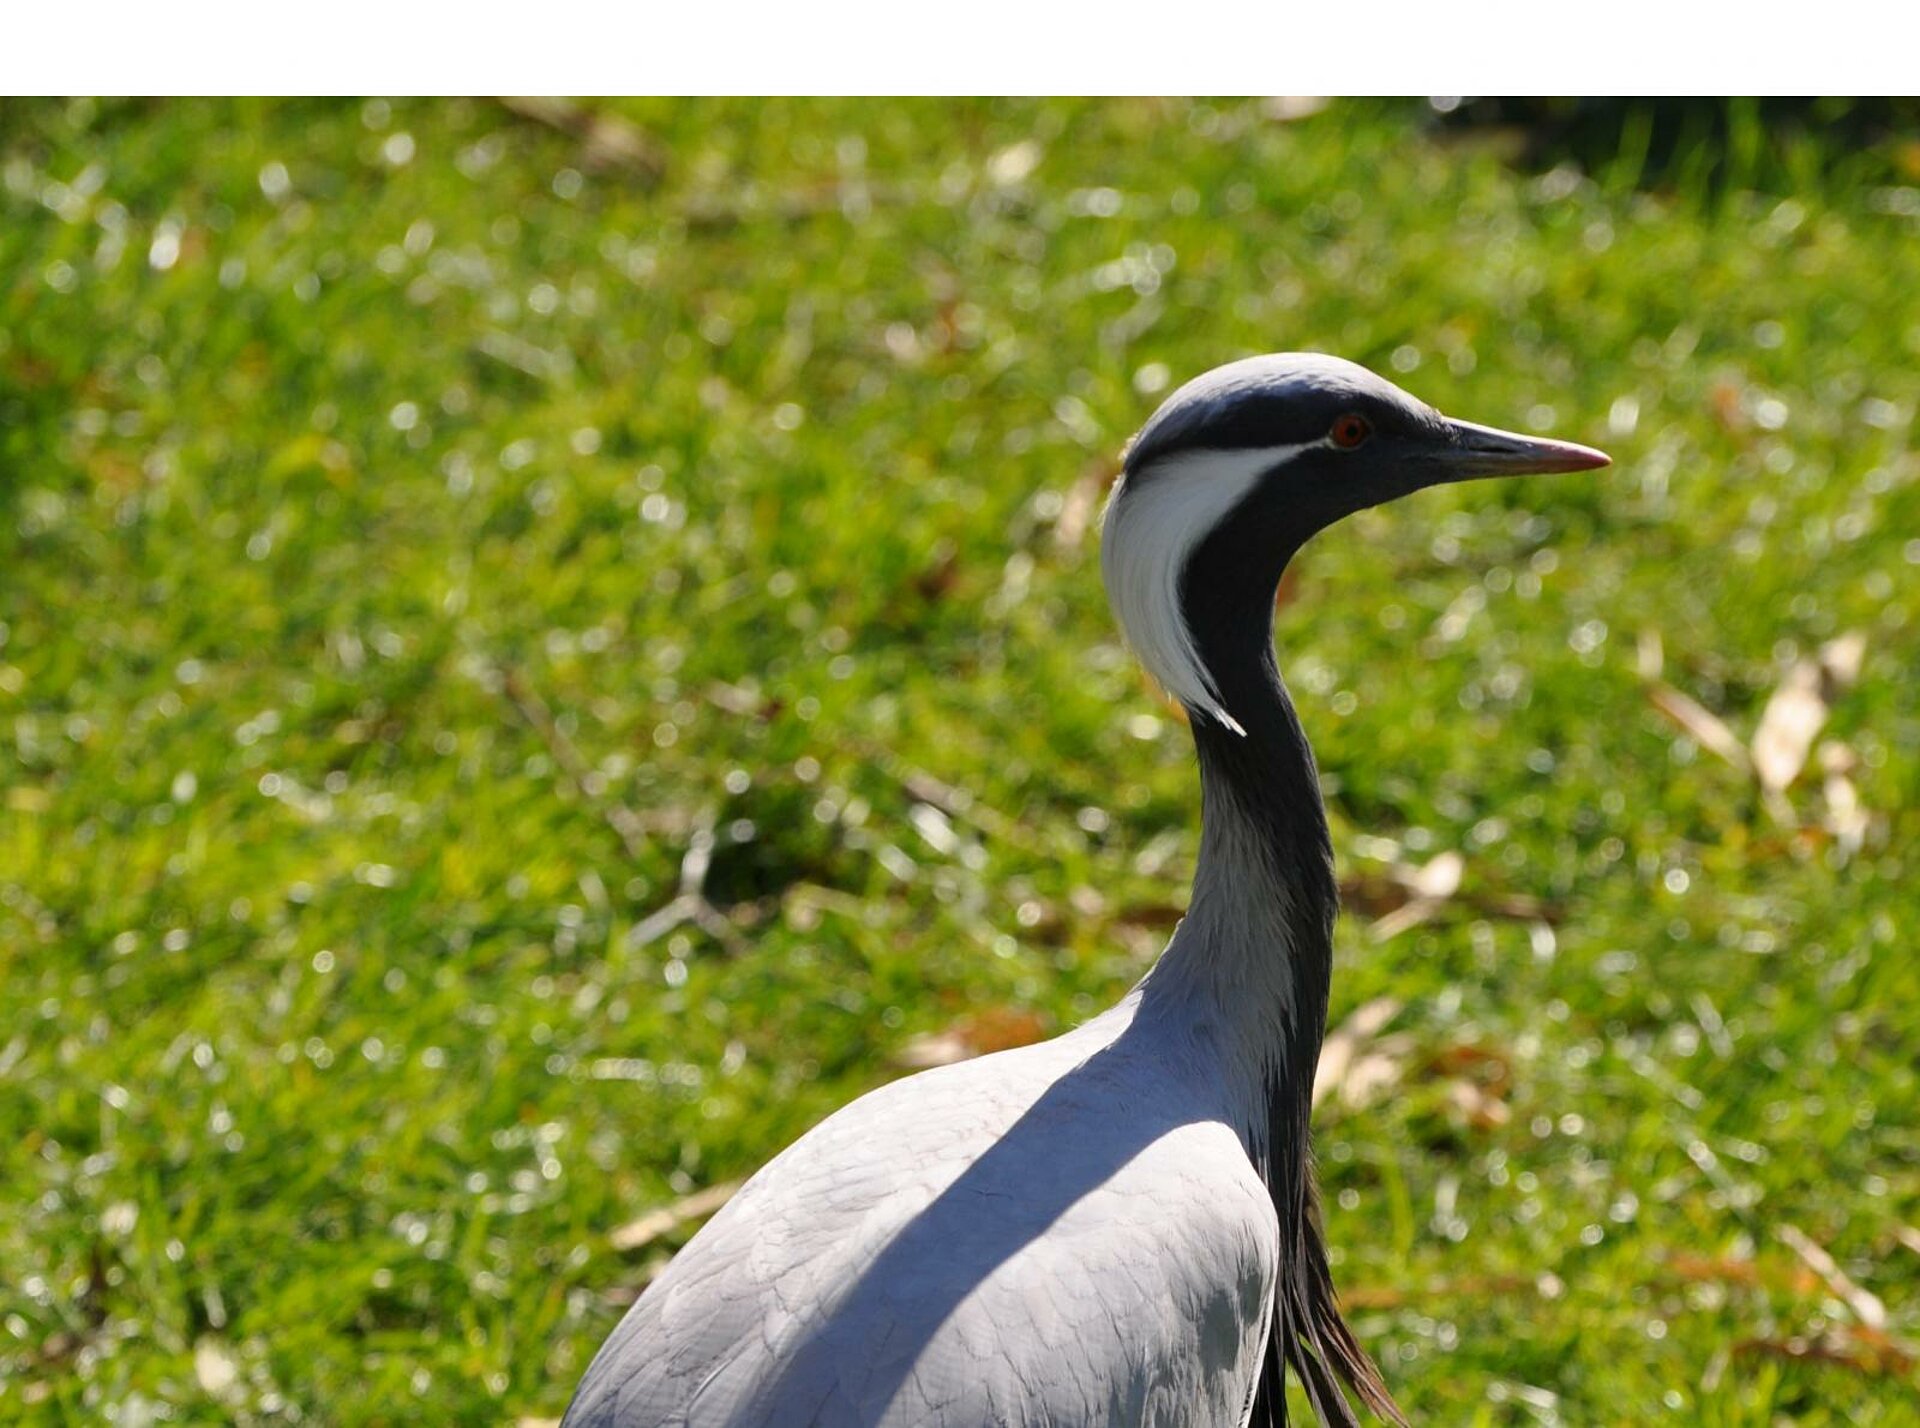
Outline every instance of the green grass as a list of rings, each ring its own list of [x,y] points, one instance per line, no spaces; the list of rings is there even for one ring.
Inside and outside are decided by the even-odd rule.
[[[1343,918],[1333,1015],[1395,995],[1399,1081],[1370,1106],[1324,1105],[1317,1124],[1338,1278],[1404,1406],[1424,1424],[1920,1424],[1920,988],[1912,856],[1920,826],[1920,220],[1913,190],[1836,177],[1791,197],[1614,190],[1429,142],[1406,111],[1350,104],[1289,124],[1250,104],[634,104],[665,171],[589,171],[576,140],[490,105],[7,104],[0,125],[0,1417],[10,1423],[496,1423],[557,1414],[595,1346],[676,1236],[623,1256],[608,1235],[647,1210],[752,1169],[824,1113],[891,1075],[908,1041],[972,1015],[1062,1029],[1120,994],[1155,954],[1190,873],[1199,810],[1185,734],[1132,671],[1105,610],[1085,508],[1165,384],[1249,351],[1318,346],[1376,366],[1454,414],[1606,445],[1608,473],[1434,492],[1351,521],[1310,548],[1278,639],[1325,775],[1343,875],[1378,882],[1381,853],[1465,855],[1461,895],[1392,940]],[[1866,664],[1822,734],[1851,748],[1871,831],[1856,853],[1826,835],[1817,769],[1787,791],[1794,823],[1658,712],[1637,666],[1657,634],[1665,678],[1748,738],[1786,668],[1843,631],[1866,634]],[[1889,1315],[1878,1339],[1781,1235],[1818,1243]],[[713,920],[647,927],[710,837]],[[943,822],[916,810],[932,777],[955,789]],[[1464,1113],[1462,1076],[1497,1107]]]

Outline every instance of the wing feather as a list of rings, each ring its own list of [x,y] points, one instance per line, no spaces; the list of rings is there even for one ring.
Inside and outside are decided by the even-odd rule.
[[[829,1118],[758,1173],[681,1252],[629,1313],[595,1359],[564,1422],[570,1428],[979,1428],[982,1424],[1242,1425],[1261,1361],[1277,1273],[1278,1229],[1271,1201],[1239,1138],[1191,1082],[1150,1089],[1093,1043],[1071,1037],[894,1082]]]

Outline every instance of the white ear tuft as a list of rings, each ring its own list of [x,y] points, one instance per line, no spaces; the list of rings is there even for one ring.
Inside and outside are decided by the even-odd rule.
[[[1190,710],[1244,736],[1245,730],[1222,705],[1219,692],[1204,664],[1182,611],[1180,582],[1190,557],[1207,535],[1246,497],[1261,476],[1305,449],[1304,444],[1241,450],[1201,450],[1174,454],[1122,479],[1109,501],[1102,532],[1101,564],[1109,599],[1129,646],[1153,678]]]

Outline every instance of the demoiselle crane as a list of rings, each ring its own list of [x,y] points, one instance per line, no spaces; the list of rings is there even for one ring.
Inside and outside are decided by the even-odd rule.
[[[1189,911],[1150,973],[1114,1008],[1056,1039],[904,1078],[864,1096],[811,1130],[749,1180],[646,1290],[594,1359],[564,1420],[568,1428],[1109,1428],[1283,1425],[1289,1365],[1324,1426],[1358,1423],[1342,1383],[1379,1416],[1403,1422],[1379,1374],[1340,1316],[1328,1267],[1309,1152],[1310,1099],[1328,1003],[1336,884],[1313,756],[1277,669],[1271,630],[1276,584],[1305,540],[1346,515],[1432,485],[1497,475],[1588,470],[1609,464],[1602,452],[1451,420],[1362,367],[1323,355],[1281,354],[1236,361],[1189,382],[1165,402],[1132,443],[1103,521],[1102,568],[1111,603],[1134,654],[1188,713],[1202,780],[1203,828]]]

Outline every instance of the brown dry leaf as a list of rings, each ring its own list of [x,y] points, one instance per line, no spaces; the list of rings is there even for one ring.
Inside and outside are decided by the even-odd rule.
[[[1268,118],[1280,122],[1292,122],[1307,118],[1324,111],[1331,102],[1328,97],[1316,96],[1271,96],[1265,102],[1264,107]]]
[[[1423,865],[1408,870],[1403,864],[1395,867],[1396,876],[1403,875],[1404,884],[1419,897],[1443,900],[1452,897],[1459,889],[1465,869],[1465,859],[1458,851],[1448,850],[1440,853]]]
[[[665,149],[660,143],[623,117],[588,107],[571,99],[548,96],[503,96],[497,101],[512,114],[571,136],[581,145],[581,164],[590,171],[627,170],[650,180],[659,178],[666,166]]]
[[[1088,884],[1076,884],[1068,892],[1068,902],[1075,912],[1085,919],[1091,920],[1103,917],[1107,910],[1106,898],[1099,890]]]
[[[1857,765],[1857,758],[1846,745],[1831,740],[1820,745],[1819,760],[1823,773],[1824,823],[1844,852],[1850,855],[1863,846],[1870,824],[1869,816],[1849,775]]]
[[[1434,1057],[1430,1071],[1445,1075],[1448,1101],[1477,1129],[1493,1129],[1506,1125],[1511,1119],[1511,1111],[1503,1096],[1513,1081],[1511,1060],[1506,1053],[1485,1046],[1462,1042],[1446,1047]]]
[[[1863,667],[1868,638],[1864,632],[1850,631],[1827,642],[1820,649],[1818,658],[1823,672],[1835,691],[1844,690],[1856,682]]]
[[[1298,564],[1292,564],[1284,569],[1275,591],[1274,607],[1277,612],[1292,603],[1296,599],[1300,587],[1299,568]]]
[[[1760,1283],[1759,1269],[1753,1260],[1720,1257],[1714,1258],[1685,1253],[1676,1253],[1668,1258],[1668,1266],[1682,1280],[1693,1282],[1727,1283],[1748,1286]]]
[[[1866,638],[1861,632],[1848,632],[1824,644],[1815,658],[1798,660],[1785,674],[1765,707],[1752,744],[1752,764],[1764,791],[1780,794],[1799,776],[1835,697],[1857,679],[1864,660]]]
[[[1358,871],[1342,877],[1339,883],[1341,906],[1357,918],[1374,919],[1391,913],[1408,903],[1409,878],[1421,874],[1421,869],[1392,860],[1382,872]],[[1484,887],[1455,895],[1466,905],[1487,916],[1554,925],[1564,920],[1567,911],[1563,906],[1531,894],[1509,892]],[[1446,865],[1426,875],[1437,880]],[[1379,856],[1362,850],[1360,857]]]
[[[996,152],[987,162],[986,173],[991,183],[1000,188],[1020,184],[1036,170],[1044,157],[1044,148],[1036,141],[1030,138],[1020,140]]]
[[[1398,1308],[1412,1302],[1429,1303],[1446,1299],[1496,1297],[1504,1299],[1523,1294],[1537,1295],[1544,1292],[1543,1285],[1551,1281],[1551,1276],[1500,1275],[1445,1282],[1414,1290],[1399,1287],[1359,1286],[1340,1294],[1340,1303],[1349,1310]]]
[[[1047,1020],[1032,1009],[1020,1007],[985,1008],[970,1019],[969,1038],[981,1055],[1031,1044],[1045,1039],[1050,1029]]]
[[[1654,682],[1648,686],[1648,697],[1657,708],[1699,744],[1744,773],[1752,768],[1746,748],[1724,721],[1693,699],[1665,682]]]
[[[896,1064],[911,1070],[922,1070],[954,1064],[973,1058],[979,1054],[960,1030],[951,1028],[938,1032],[925,1034],[911,1039],[900,1048],[893,1058]]]
[[[1448,1099],[1453,1106],[1464,1114],[1470,1124],[1479,1129],[1494,1129],[1508,1124],[1511,1119],[1511,1110],[1504,1101],[1486,1087],[1467,1079],[1456,1079],[1448,1084]]]
[[[1316,1105],[1328,1093],[1341,1090],[1362,1050],[1388,1025],[1404,1004],[1396,997],[1382,996],[1362,1004],[1324,1039],[1320,1053],[1312,1097]]]
[[[961,1017],[941,1031],[912,1038],[900,1048],[893,1059],[900,1067],[917,1070],[951,1064],[998,1051],[1031,1044],[1045,1038],[1050,1028],[1044,1018],[1030,1009],[1015,1007],[988,1008]]]
[[[1636,670],[1642,680],[1650,682],[1660,679],[1664,668],[1664,654],[1662,638],[1658,630],[1646,627],[1639,632],[1636,642]]]
[[[1817,662],[1802,659],[1789,670],[1768,701],[1753,739],[1752,752],[1754,771],[1763,789],[1776,794],[1788,787],[1798,775],[1829,710],[1821,692],[1821,673]]]
[[[710,704],[729,714],[744,718],[767,718],[766,701],[756,688],[714,680],[705,687],[704,696]]]
[[[1748,422],[1741,388],[1730,380],[1722,379],[1715,382],[1709,391],[1709,401],[1715,417],[1723,429],[1729,432],[1738,432],[1746,429]]]
[[[1458,1074],[1474,1072],[1481,1082],[1503,1088],[1512,1082],[1512,1061],[1507,1053],[1476,1044],[1461,1042],[1443,1048],[1435,1057],[1435,1065],[1442,1070]]]
[[[1376,920],[1369,930],[1370,940],[1379,943],[1387,942],[1419,926],[1431,918],[1443,905],[1440,900],[1416,897]]]
[[[1380,1037],[1352,1061],[1338,1087],[1341,1103],[1350,1109],[1360,1109],[1371,1104],[1402,1081],[1416,1044],[1411,1032]]]
[[[1488,893],[1468,899],[1472,906],[1488,915],[1532,922],[1548,928],[1565,920],[1566,910],[1562,905],[1547,901],[1534,895],[1521,893]]]
[[[1836,1297],[1845,1302],[1859,1323],[1867,1329],[1878,1331],[1885,1329],[1888,1317],[1885,1305],[1877,1296],[1848,1277],[1828,1252],[1795,1226],[1787,1223],[1776,1227],[1776,1236],[1797,1254],[1807,1266],[1823,1280]]]
[[[1817,1338],[1798,1336],[1782,1339],[1752,1338],[1735,1343],[1732,1353],[1737,1357],[1763,1356],[1818,1362],[1878,1376],[1905,1377],[1912,1371],[1913,1359],[1904,1349],[1880,1335],[1828,1333]]]
[[[981,801],[970,790],[948,783],[929,772],[906,763],[891,749],[879,743],[857,742],[851,749],[880,766],[913,798],[931,805],[957,823],[964,822],[988,835],[1029,851],[1037,850],[1038,843],[1022,824]]]
[[[942,539],[935,545],[927,564],[913,576],[913,588],[922,600],[935,604],[947,597],[957,586],[960,573],[957,546],[949,540]]]
[[[1369,870],[1355,872],[1341,878],[1338,885],[1341,907],[1351,915],[1372,919],[1394,909],[1405,901],[1405,889],[1385,874]]]
[[[1383,943],[1427,921],[1458,891],[1464,872],[1465,860],[1457,851],[1449,850],[1437,855],[1423,865],[1393,864],[1389,870],[1390,876],[1413,895],[1407,902],[1377,919],[1369,930],[1371,940]]]
[[[720,1209],[740,1188],[740,1181],[726,1181],[693,1192],[669,1205],[652,1211],[613,1231],[609,1238],[613,1249],[623,1252],[638,1250],[687,1223],[706,1218]]]
[[[1186,915],[1185,906],[1169,903],[1139,903],[1129,905],[1118,912],[1113,920],[1120,925],[1152,930],[1172,930]]]

